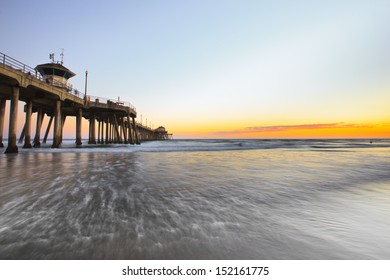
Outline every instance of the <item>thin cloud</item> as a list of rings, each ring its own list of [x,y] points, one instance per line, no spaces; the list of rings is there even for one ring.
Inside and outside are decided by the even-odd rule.
[[[221,135],[226,134],[232,134],[253,133],[272,132],[276,132],[296,130],[307,130],[330,129],[334,129],[357,128],[372,128],[372,126],[368,125],[351,124],[347,124],[342,122],[338,123],[318,124],[310,124],[288,125],[264,126],[247,127],[241,130],[226,131],[216,132]]]

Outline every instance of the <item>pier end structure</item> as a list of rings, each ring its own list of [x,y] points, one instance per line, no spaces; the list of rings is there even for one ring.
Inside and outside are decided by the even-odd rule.
[[[154,129],[140,123],[137,123],[138,130],[139,132],[139,136],[140,142],[146,141],[165,140],[169,140],[173,139],[173,134],[168,132],[163,126],[159,126],[158,128]]]

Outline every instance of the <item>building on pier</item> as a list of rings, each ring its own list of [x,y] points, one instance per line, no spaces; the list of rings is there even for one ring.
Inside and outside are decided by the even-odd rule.
[[[158,140],[168,140],[172,139],[173,135],[167,132],[169,131],[166,131],[165,127],[161,126],[154,130],[155,138]]]
[[[36,65],[35,70],[38,72],[42,75],[43,79],[46,83],[51,84],[55,86],[62,87],[69,91],[73,90],[72,89],[72,85],[68,82],[68,79],[76,75],[75,73],[74,73],[70,70],[59,63],[48,63],[44,64]]]

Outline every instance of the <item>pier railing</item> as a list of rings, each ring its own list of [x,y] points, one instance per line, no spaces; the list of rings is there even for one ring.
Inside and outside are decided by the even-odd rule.
[[[40,73],[30,66],[27,65],[11,57],[4,54],[4,53],[0,52],[0,64],[2,64],[10,67],[23,73],[30,75],[38,80],[57,87],[65,89],[67,92],[79,97],[82,98],[84,94],[76,89],[73,89],[71,85],[69,84],[65,84],[55,80],[51,79],[44,79],[44,78]]]
[[[35,69],[1,52],[0,53],[0,64],[5,65],[29,75],[30,75],[40,81],[44,82],[53,86],[59,87],[64,89],[68,92],[80,98],[84,98],[84,93],[78,90],[73,88],[70,84],[65,84],[55,80],[51,79],[46,79]],[[114,100],[101,97],[93,96],[89,95],[90,101],[95,103],[96,101],[100,103],[109,105],[113,107],[117,106],[128,107],[136,113],[136,109],[130,102],[118,100]]]
[[[151,131],[155,131],[156,128],[153,128],[152,125],[146,124],[144,124],[140,122],[136,122],[137,127],[147,130]]]
[[[106,104],[113,107],[117,106],[124,107],[128,107],[134,111],[135,112],[136,112],[136,108],[129,102],[120,100],[116,100],[100,97],[89,95],[88,95],[90,103],[91,102],[95,102],[103,104]]]
[[[38,79],[40,80],[44,80],[43,79],[42,75],[33,68],[23,63],[0,52],[0,63],[4,65],[6,65],[16,70],[18,70],[26,74],[33,75]]]

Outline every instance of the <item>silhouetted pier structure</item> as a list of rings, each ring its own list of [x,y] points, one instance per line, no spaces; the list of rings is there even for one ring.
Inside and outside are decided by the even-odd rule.
[[[140,138],[141,141],[156,140],[168,140],[172,139],[172,134],[168,133],[165,129],[165,128],[161,126],[156,129],[153,129],[147,126],[137,123],[137,127],[139,132]]]
[[[25,123],[19,141],[24,144],[23,148],[39,147],[41,143],[41,132],[44,116],[50,117],[43,140],[43,144],[47,140],[50,129],[54,123],[52,148],[58,148],[62,142],[64,124],[67,117],[73,115],[76,119],[76,146],[82,145],[82,118],[89,119],[89,135],[88,144],[116,143],[137,144],[145,140],[161,140],[170,139],[172,135],[160,129],[153,129],[142,125],[135,121],[137,114],[135,107],[126,102],[87,95],[75,89],[68,83],[68,79],[76,75],[60,63],[56,62],[38,65],[34,68],[28,66],[0,52],[0,147],[3,147],[3,134],[6,102],[10,99],[8,146],[5,153],[18,153],[16,130],[18,111],[18,101],[25,101]],[[37,113],[37,120],[34,140],[31,142],[31,117],[33,113]]]

